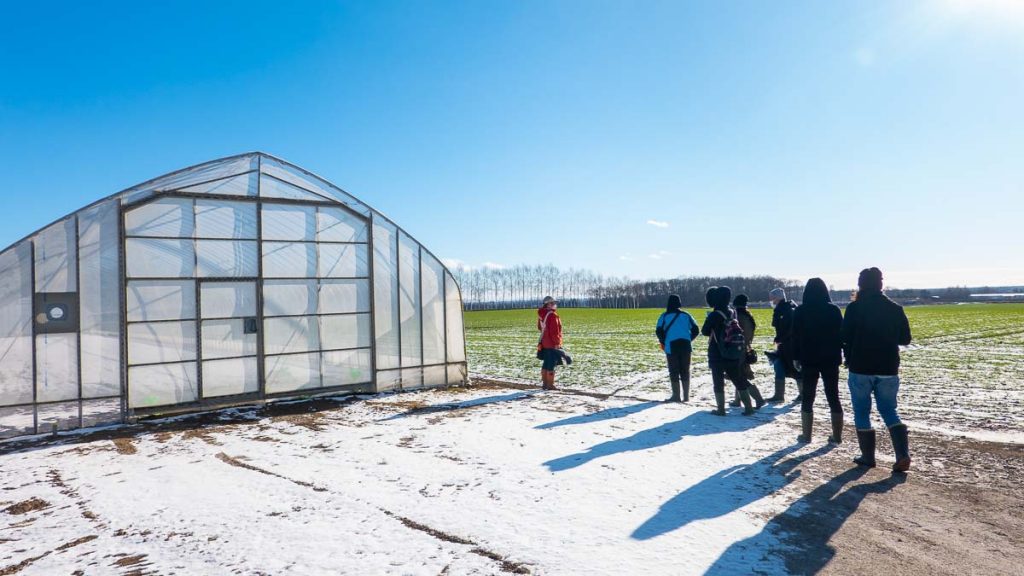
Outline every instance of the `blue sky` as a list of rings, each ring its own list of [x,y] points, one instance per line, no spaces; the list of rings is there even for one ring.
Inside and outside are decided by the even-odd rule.
[[[6,5],[0,27],[0,162],[3,173],[0,247],[83,205],[141,181],[197,162],[250,150],[265,150],[321,174],[390,216],[441,257],[475,266],[547,263],[639,278],[702,274],[772,274],[801,279],[817,274],[844,288],[864,266],[881,266],[893,286],[1024,283],[1024,2],[1013,0],[898,2],[311,2],[19,3]]]

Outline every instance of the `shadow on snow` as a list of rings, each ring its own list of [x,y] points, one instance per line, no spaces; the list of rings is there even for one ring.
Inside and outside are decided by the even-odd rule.
[[[637,528],[631,535],[634,539],[647,540],[681,528],[692,522],[724,516],[761,499],[783,488],[800,477],[800,472],[793,469],[806,460],[823,455],[833,449],[835,445],[826,445],[804,455],[782,460],[787,456],[799,450],[804,444],[794,444],[750,464],[737,465],[724,469],[692,486],[664,503],[656,514]]]
[[[447,412],[468,409],[497,403],[524,400],[532,397],[536,392],[530,391],[528,392],[518,392],[472,399],[459,402],[452,402],[414,407],[383,419],[380,421],[388,421],[413,416],[443,412]]]
[[[793,408],[788,406],[782,409],[764,409],[756,416],[748,417],[732,414],[726,417],[715,416],[704,410],[692,413],[681,420],[666,423],[656,427],[638,432],[628,437],[604,442],[591,447],[584,452],[564,456],[544,463],[552,472],[563,471],[577,467],[596,459],[630,451],[638,451],[665,446],[678,441],[687,436],[698,436],[729,432],[741,432],[767,423]],[[648,403],[641,403],[635,412],[646,408]]]
[[[539,425],[534,429],[549,429],[564,426],[593,423],[624,417],[661,405],[665,403],[654,401],[648,401],[635,404],[623,407],[611,408],[588,414],[576,416]]]
[[[869,472],[868,468],[856,467],[842,473],[795,501],[783,512],[773,518],[758,534],[733,544],[721,555],[705,574],[715,576],[734,575],[739,567],[756,565],[772,554],[779,554],[785,565],[785,572],[791,574],[816,575],[835,557],[836,549],[828,543],[868,495],[886,493],[906,481],[906,475],[896,474],[874,482],[852,484]],[[781,551],[777,549],[780,540],[785,544]]]

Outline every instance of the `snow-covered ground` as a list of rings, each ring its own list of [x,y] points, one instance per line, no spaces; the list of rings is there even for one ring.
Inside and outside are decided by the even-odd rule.
[[[256,410],[230,411],[212,425],[172,422],[128,436],[40,445],[0,445],[0,538],[0,573],[35,574],[482,574],[507,573],[570,574],[783,574],[782,539],[765,525],[800,496],[793,480],[814,467],[825,452],[826,421],[820,419],[814,444],[794,444],[795,406],[766,407],[754,417],[709,415],[709,385],[701,383],[690,405],[671,405],[635,398],[609,398],[493,387],[365,397],[317,411],[298,403],[291,412],[267,416]]]

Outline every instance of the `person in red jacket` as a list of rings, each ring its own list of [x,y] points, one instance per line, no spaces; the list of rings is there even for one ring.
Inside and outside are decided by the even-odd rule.
[[[555,381],[555,367],[563,361],[564,352],[561,350],[563,342],[561,321],[557,313],[558,301],[547,295],[538,311],[537,329],[541,332],[540,341],[538,345],[538,358],[542,360],[542,389],[547,390],[556,390]]]

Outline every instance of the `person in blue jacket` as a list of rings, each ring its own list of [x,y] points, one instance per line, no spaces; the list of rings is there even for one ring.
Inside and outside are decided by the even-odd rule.
[[[665,312],[659,316],[656,327],[656,332],[662,348],[666,355],[672,391],[672,396],[665,402],[685,402],[689,401],[690,379],[690,370],[692,350],[692,341],[699,333],[699,329],[693,317],[688,313],[681,309],[681,298],[674,294],[669,296]],[[680,397],[680,385],[682,389],[682,397]]]

